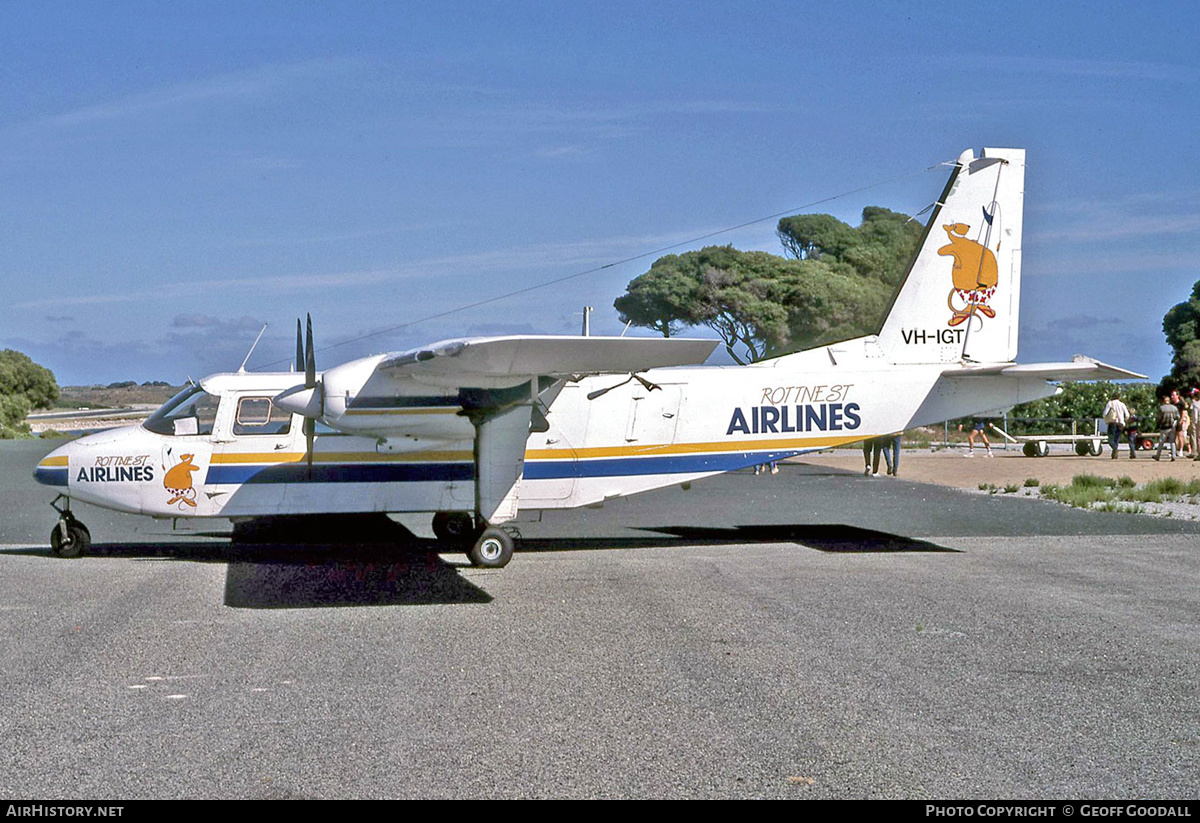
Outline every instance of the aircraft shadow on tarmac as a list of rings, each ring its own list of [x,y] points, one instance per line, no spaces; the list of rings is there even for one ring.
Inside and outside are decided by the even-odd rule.
[[[87,557],[62,563],[87,563],[90,558],[126,559],[139,562],[178,561],[197,563],[221,563],[227,566],[224,602],[229,607],[258,609],[487,603],[493,598],[459,573],[460,566],[444,560],[427,547],[437,545],[430,541],[417,541],[420,545],[406,546],[370,544],[244,545],[225,542],[176,542],[93,544]],[[4,554],[48,555],[48,550],[22,549]]]
[[[437,553],[445,547],[404,530],[391,532],[386,542],[343,543],[300,541],[251,543],[216,541],[183,541],[92,545],[90,556],[147,562],[176,561],[227,564],[224,602],[229,607],[261,609],[489,603],[493,597],[459,573],[463,565],[446,561]],[[721,527],[660,526],[636,528],[656,536],[581,538],[533,538],[522,541],[518,554],[580,550],[630,550],[640,548],[789,543],[829,553],[953,552],[957,551],[919,539],[842,524],[792,524]],[[24,549],[6,553],[45,555],[49,550]],[[197,535],[199,537],[229,538],[228,532]]]
[[[914,538],[842,524],[779,524],[775,525],[742,525],[730,527],[701,527],[679,526],[635,527],[641,531],[671,535],[678,538],[686,545],[714,545],[791,543],[824,552],[843,553],[959,552],[957,550]],[[532,539],[521,543],[521,551],[530,552],[578,549],[628,548],[663,546],[664,542],[657,538],[599,538],[569,539]]]

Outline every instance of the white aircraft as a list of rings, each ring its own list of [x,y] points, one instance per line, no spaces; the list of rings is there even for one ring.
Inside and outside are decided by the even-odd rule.
[[[1025,152],[1017,149],[985,149],[977,159],[969,149],[961,155],[930,219],[917,254],[878,333],[745,366],[678,368],[704,362],[717,343],[708,340],[516,336],[451,340],[404,352],[367,357],[317,372],[310,319],[303,348],[297,328],[297,372],[216,374],[188,387],[141,424],[80,438],[53,451],[35,469],[37,481],[61,489],[50,547],[59,556],[79,556],[90,546],[89,530],[70,512],[70,500],[161,518],[189,517],[243,519],[297,515],[365,513],[430,513],[436,537],[465,551],[477,566],[502,567],[511,559],[515,541],[503,526],[523,510],[573,508],[818,450],[1046,397],[1056,392],[1051,380],[1129,379],[1143,376],[1079,356],[1067,363],[1016,364]]]

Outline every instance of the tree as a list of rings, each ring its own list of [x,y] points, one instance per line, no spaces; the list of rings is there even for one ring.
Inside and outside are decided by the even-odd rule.
[[[1117,384],[1107,381],[1093,382],[1065,382],[1061,384],[1062,392],[1056,395],[1016,406],[1011,410],[1010,417],[1047,418],[1064,418],[1084,420],[1100,417],[1107,402],[1118,392],[1130,410],[1144,420],[1153,420],[1158,406],[1156,386],[1146,382]]]
[[[697,281],[688,271],[674,264],[678,258],[672,255],[660,259],[653,264],[650,271],[630,283],[625,294],[613,302],[622,320],[637,326],[651,328],[668,338],[679,332],[682,328],[703,322],[696,312],[699,302]]]
[[[614,301],[621,319],[670,337],[688,326],[707,325],[721,336],[731,357],[741,363],[868,334],[877,329],[890,296],[902,278],[917,246],[923,228],[905,215],[878,207],[867,207],[857,229],[825,214],[799,215],[780,219],[777,233],[790,259],[760,251],[744,252],[725,245],[662,257],[644,274],[630,282],[626,294]]]
[[[839,259],[861,242],[858,231],[829,214],[807,214],[781,218],[777,226],[777,235],[787,255],[801,260],[831,255]]]
[[[614,302],[623,319],[670,337],[682,325],[705,325],[718,332],[735,362],[743,363],[865,333],[876,327],[891,291],[879,281],[861,279],[850,265],[826,259],[790,260],[761,251],[745,252],[726,246],[714,246],[678,255],[668,255],[656,261],[650,271],[630,283],[626,294]]]
[[[863,210],[861,224],[856,229],[828,214],[799,215],[782,218],[777,225],[777,234],[787,254],[798,259],[832,259],[851,265],[860,276],[876,278],[890,285],[897,285],[915,254],[923,226],[906,215],[880,207],[868,207]]]
[[[1173,388],[1183,388],[1200,385],[1200,280],[1194,286],[1189,299],[1172,307],[1163,318],[1163,330],[1167,340],[1173,351],[1171,373],[1160,382],[1160,389],[1168,391]]]
[[[52,373],[47,369],[35,363],[26,354],[10,349],[0,352],[0,438],[7,439],[28,433],[28,426],[23,422],[31,409],[49,407],[59,398],[59,388]]]

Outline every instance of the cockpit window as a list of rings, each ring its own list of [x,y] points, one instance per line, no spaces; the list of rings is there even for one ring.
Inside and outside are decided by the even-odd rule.
[[[156,433],[166,435],[211,435],[220,398],[207,394],[199,385],[192,385],[187,387],[153,413],[143,424],[144,428]]]
[[[291,424],[291,413],[276,407],[268,397],[243,397],[238,402],[233,431],[235,435],[280,435],[289,433]]]

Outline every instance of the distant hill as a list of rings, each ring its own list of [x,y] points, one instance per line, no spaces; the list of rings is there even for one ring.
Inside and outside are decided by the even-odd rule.
[[[102,408],[127,408],[150,405],[155,406],[160,405],[179,391],[183,386],[172,386],[162,382],[139,384],[127,382],[111,384],[107,386],[72,386],[62,387],[60,397],[56,405],[57,409]]]

